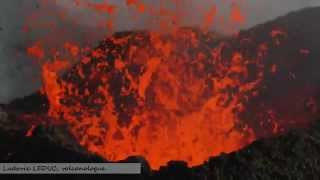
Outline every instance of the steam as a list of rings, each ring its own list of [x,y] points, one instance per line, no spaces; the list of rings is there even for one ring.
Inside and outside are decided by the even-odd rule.
[[[213,5],[217,5],[217,16],[226,20],[229,18],[230,12],[230,8],[233,3],[237,3],[240,7],[243,14],[246,18],[246,22],[237,27],[232,28],[243,29],[248,28],[260,23],[270,20],[294,10],[296,10],[307,7],[320,5],[320,1],[316,0],[238,0],[178,0],[179,4],[178,8],[174,2],[175,1],[167,0],[162,0],[162,5],[173,10],[179,10],[182,17],[183,25],[190,26],[200,25],[203,19],[203,14],[208,11]],[[115,22],[115,30],[119,31],[137,29],[148,29],[150,25],[144,21],[151,17],[146,17],[147,15],[141,15],[133,21],[131,17],[134,14],[132,8],[128,8],[126,4],[126,0],[89,0],[90,2],[101,3],[105,2],[117,6],[117,12],[114,16]],[[70,13],[76,16],[83,15],[82,23],[89,26],[96,26],[101,19],[102,16],[92,11],[87,11],[82,8],[76,7],[72,1],[58,1],[58,6],[68,8]],[[143,4],[155,7],[160,7],[160,0],[140,0]],[[220,23],[212,23],[211,29],[218,29],[223,30],[221,26],[224,26]]]
[[[31,12],[38,11],[46,12],[48,9],[58,12],[62,10],[67,11],[66,17],[63,21],[57,20],[57,26],[64,27],[66,34],[51,38],[55,40],[52,46],[57,46],[63,42],[67,41],[74,42],[80,45],[92,45],[102,38],[107,34],[107,30],[97,26],[103,20],[109,15],[102,15],[92,11],[79,7],[75,7],[72,1],[56,1],[52,0],[49,7],[42,5],[41,0],[10,0],[10,1],[0,1],[0,80],[1,84],[0,89],[0,103],[5,103],[15,98],[24,96],[39,88],[41,84],[40,81],[39,68],[30,57],[26,55],[25,50],[29,44],[36,42],[41,37],[48,36],[47,29],[34,29],[24,33],[26,18]],[[320,5],[319,0],[221,0],[185,0],[189,1],[181,6],[183,17],[182,21],[184,25],[199,25],[203,17],[198,13],[208,11],[211,6],[216,4],[219,16],[224,17],[228,17],[230,10],[230,6],[232,2],[237,2],[242,10],[246,18],[246,22],[235,28],[241,29],[248,28],[256,24],[261,23],[287,13],[287,12],[305,7]],[[117,31],[149,28],[150,17],[137,14],[136,21],[132,20],[132,10],[125,5],[125,0],[108,0],[108,4],[113,4],[118,7],[117,12],[114,16],[114,30]],[[224,26],[220,23],[215,23],[209,28],[214,29],[223,30]],[[156,6],[161,1],[149,0],[144,0],[144,3]],[[169,3],[167,6],[174,9],[175,5]],[[104,0],[91,0],[91,2],[101,2]],[[81,19],[81,21],[74,21],[74,19]],[[44,16],[42,20],[49,18]]]
[[[0,89],[0,103],[8,101],[16,97],[25,95],[31,92],[40,85],[39,80],[35,79],[36,75],[37,68],[33,66],[31,62],[24,52],[26,42],[30,39],[22,33],[23,23],[23,15],[22,10],[23,2],[19,0],[14,0],[12,1],[0,1],[0,25],[1,29],[0,34],[0,80],[1,84]],[[35,1],[29,3],[35,5]]]

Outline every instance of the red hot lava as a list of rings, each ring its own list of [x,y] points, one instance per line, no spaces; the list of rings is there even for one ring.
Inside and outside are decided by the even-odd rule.
[[[90,151],[98,154],[109,160],[120,160],[132,155],[140,155],[146,158],[155,169],[171,160],[185,160],[191,165],[197,165],[205,161],[209,157],[238,150],[256,139],[255,131],[247,123],[242,114],[248,111],[247,105],[251,99],[259,95],[266,72],[276,73],[278,69],[274,63],[268,70],[263,61],[264,56],[268,53],[268,44],[261,44],[256,49],[256,56],[247,56],[240,49],[228,52],[229,56],[224,56],[229,44],[222,41],[218,35],[207,32],[208,21],[213,21],[217,7],[213,7],[205,16],[205,29],[173,28],[169,32],[163,33],[147,31],[142,31],[118,33],[105,39],[96,49],[92,50],[69,43],[64,43],[64,51],[68,52],[70,59],[59,58],[59,53],[55,52],[55,56],[49,61],[42,61],[43,92],[47,95],[50,103],[49,116],[57,120],[64,120],[69,126],[70,130],[80,143]],[[104,13],[114,13],[117,9],[114,5],[102,4],[83,3],[88,7]],[[46,51],[38,43],[28,49],[28,53],[40,59],[44,59]],[[245,19],[237,5],[233,4],[230,19],[238,23],[243,23]],[[133,6],[138,9],[140,13],[148,12],[148,6],[137,0],[126,1],[128,6]],[[274,133],[278,133],[280,127],[273,115],[273,111],[268,111],[268,120]],[[284,31],[272,31],[270,36],[278,46],[281,42],[278,36],[286,35]],[[83,5],[82,1],[77,0],[77,5]],[[76,63],[72,59],[82,59]]]

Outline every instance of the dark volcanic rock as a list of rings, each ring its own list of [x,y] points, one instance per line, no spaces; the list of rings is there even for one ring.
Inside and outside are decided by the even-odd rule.
[[[41,92],[39,91],[31,95],[23,98],[21,98],[14,100],[8,104],[6,105],[2,105],[6,112],[9,112],[14,111],[14,113],[21,113],[19,114],[26,113],[39,113],[37,114],[45,113],[48,111],[49,105],[47,97],[43,94],[39,93]]]
[[[186,180],[199,179],[203,180],[210,179],[228,180],[235,179],[297,179],[320,179],[320,121],[315,121],[311,129],[292,131],[288,134],[268,139],[259,140],[240,151],[212,158],[202,165],[197,167],[189,168],[185,162],[177,161],[169,162],[167,166],[161,168],[160,170],[151,172],[149,170],[145,170],[143,175],[139,176],[91,176],[92,179],[112,178],[123,179],[157,179],[161,180],[174,179],[182,179]],[[87,162],[107,162],[98,156],[84,154],[63,148],[48,139],[35,135],[29,138],[21,135],[10,135],[1,129],[0,134],[1,145],[0,152],[0,162]],[[132,157],[121,162],[142,162],[147,167],[147,163],[142,158]],[[89,176],[82,176],[68,176],[72,179],[85,179]],[[17,179],[34,179],[37,177],[25,176],[17,176]],[[55,178],[58,176],[39,176],[39,178]]]

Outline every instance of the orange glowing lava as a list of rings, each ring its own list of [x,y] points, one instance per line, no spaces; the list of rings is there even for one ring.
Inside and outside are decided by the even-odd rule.
[[[247,63],[254,63],[253,60],[243,58],[240,52],[235,52],[229,62],[222,59],[220,54],[223,44],[215,48],[210,48],[207,43],[200,42],[202,33],[188,29],[179,29],[178,31],[167,35],[143,32],[133,35],[126,35],[115,38],[107,38],[103,46],[93,51],[89,57],[90,61],[83,61],[74,67],[62,78],[58,78],[60,67],[65,68],[65,64],[57,63],[46,63],[43,67],[43,75],[45,91],[51,104],[50,109],[51,115],[66,120],[69,124],[72,132],[87,149],[103,156],[110,160],[117,160],[124,159],[130,155],[140,155],[146,158],[151,164],[153,168],[157,168],[171,160],[186,160],[191,165],[197,165],[206,160],[209,156],[218,155],[223,152],[230,152],[240,148],[254,140],[255,136],[252,130],[245,126],[240,128],[238,114],[245,110],[244,103],[259,84],[261,77],[248,81],[248,74]],[[214,37],[208,41],[214,41]]]
[[[268,44],[263,44],[253,48],[256,56],[245,55],[241,48],[231,48],[216,34],[207,31],[217,15],[217,6],[212,6],[204,15],[204,26],[201,30],[194,28],[168,28],[166,32],[160,31],[143,31],[125,32],[106,37],[96,49],[83,48],[71,43],[65,42],[61,45],[71,59],[59,58],[59,53],[47,55],[40,45],[33,45],[28,50],[28,54],[42,59],[46,56],[50,61],[42,61],[43,90],[49,100],[50,105],[49,116],[66,122],[70,130],[82,146],[86,147],[91,152],[99,154],[109,160],[121,160],[133,155],[144,156],[155,170],[171,160],[182,160],[187,161],[189,165],[197,165],[203,163],[209,157],[238,150],[256,139],[256,135],[253,129],[245,123],[246,119],[240,118],[240,114],[246,111],[247,105],[251,98],[259,95],[265,72],[277,73],[279,69],[277,65],[265,66],[263,58],[268,52]],[[84,5],[101,13],[113,14],[117,12],[117,7],[106,2],[100,3],[86,3],[87,1],[75,0],[78,6]],[[127,0],[125,4],[130,8],[135,7],[139,13],[148,13],[155,11],[138,0]],[[231,7],[231,14],[230,21],[237,23],[244,23],[245,18],[241,11],[239,6],[233,3]],[[156,14],[166,16],[160,22],[168,17],[172,17],[167,25],[180,18],[165,12],[173,12],[163,7]],[[273,132],[278,133],[279,127],[272,111],[265,110],[269,116]],[[285,34],[281,30],[270,31],[271,38],[276,38]],[[280,45],[281,37],[275,40]],[[308,53],[305,49],[301,52]],[[78,59],[75,63],[74,58]]]

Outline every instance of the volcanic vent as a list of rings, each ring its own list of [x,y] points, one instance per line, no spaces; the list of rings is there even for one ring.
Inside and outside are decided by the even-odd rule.
[[[309,70],[318,66],[320,40],[315,38],[320,26],[309,22],[314,16],[319,16],[319,7],[290,14],[268,23],[253,28],[231,37],[224,37],[194,28],[178,28],[169,33],[141,31],[116,33],[102,41],[98,47],[93,50],[84,50],[86,53],[77,64],[56,58],[42,65],[43,85],[42,93],[47,96],[49,104],[48,116],[53,121],[66,123],[70,131],[80,143],[90,151],[98,154],[109,160],[120,160],[132,155],[140,155],[146,158],[153,168],[158,168],[171,160],[183,160],[194,166],[200,164],[209,157],[238,150],[256,139],[284,132],[293,127],[311,124],[307,119],[315,119],[319,113],[317,108],[319,81],[315,71]],[[65,48],[70,52],[70,56],[78,55],[79,47],[66,43]],[[40,47],[34,46],[29,49],[30,55],[36,55]]]
[[[158,167],[173,159],[180,160],[186,160],[193,164],[199,164],[211,155],[217,155],[222,152],[230,152],[251,142],[254,138],[254,132],[245,124],[241,124],[237,115],[244,110],[245,101],[257,89],[262,77],[260,73],[250,73],[246,63],[261,69],[254,59],[250,60],[244,59],[240,53],[234,53],[230,61],[221,57],[222,45],[218,45],[214,49],[217,40],[214,34],[205,34],[199,31],[186,28],[182,28],[173,33],[165,35],[151,32],[119,33],[107,39],[87,57],[57,80],[55,76],[48,76],[52,73],[52,68],[61,64],[59,60],[44,66],[45,89],[50,102],[50,115],[66,120],[70,125],[72,131],[82,145],[86,146],[89,150],[104,156],[108,159],[115,160],[123,159],[129,155],[142,155],[148,159],[154,168]]]

